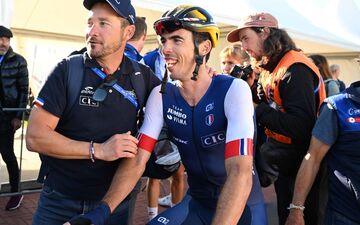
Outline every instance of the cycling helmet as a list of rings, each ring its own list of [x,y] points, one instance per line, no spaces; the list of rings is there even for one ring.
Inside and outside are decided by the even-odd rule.
[[[202,33],[207,33],[209,36],[212,44],[212,48],[215,48],[217,45],[220,37],[220,33],[219,29],[217,25],[213,20],[212,16],[203,8],[189,5],[180,5],[175,8],[164,13],[161,18],[154,23],[154,28],[157,34],[160,35],[164,32],[173,32],[179,29],[183,28],[193,32]],[[203,61],[204,56],[200,56],[198,49],[198,44],[195,40],[194,44],[195,46],[195,58],[196,66],[193,72],[193,76],[191,79],[196,81],[197,79],[199,68]],[[162,84],[161,93],[165,93],[165,86],[167,79],[167,74],[165,74],[163,80]]]
[[[213,20],[212,16],[203,8],[189,5],[180,5],[175,8],[164,13],[161,18],[154,23],[154,28],[157,34],[160,35],[165,31],[170,32],[183,28],[191,31],[198,32],[208,33],[212,42],[212,46],[214,49],[217,45],[220,37],[220,33],[219,29],[217,25]]]

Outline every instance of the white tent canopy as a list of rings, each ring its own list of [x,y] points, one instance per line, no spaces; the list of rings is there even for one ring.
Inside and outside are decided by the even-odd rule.
[[[164,12],[180,4],[198,5],[208,10],[213,16],[221,31],[219,46],[212,51],[209,64],[218,69],[219,65],[218,55],[221,49],[229,44],[224,37],[231,29],[235,28],[241,19],[248,14],[255,12],[268,12],[274,15],[279,21],[279,26],[287,30],[299,48],[308,54],[316,53],[323,54],[328,58],[330,63],[338,63],[343,71],[341,77],[348,85],[351,81],[360,79],[360,68],[355,59],[360,57],[360,0],[243,0],[131,0],[136,9],[136,15],[145,16],[148,26],[148,38],[142,53],[157,47],[156,36],[151,26]],[[1,23],[11,27],[14,34],[12,45],[15,50],[23,54],[27,59],[33,79],[40,86],[42,81],[42,77],[47,75],[47,71],[57,62],[56,58],[61,58],[75,49],[81,49],[84,45],[84,33],[88,11],[83,7],[82,0],[26,0],[26,5],[24,0],[0,0],[0,15]]]
[[[160,12],[164,12],[167,10],[180,4],[188,4],[201,6],[208,10],[214,17],[217,22],[236,26],[243,17],[253,12],[268,12],[274,15],[279,21],[279,26],[289,31],[292,37],[309,41],[319,42],[325,44],[330,44],[349,51],[360,51],[360,0],[303,0],[299,1],[293,0],[268,0],[264,1],[244,0],[223,0],[219,1],[203,0],[132,0],[133,4],[138,8],[149,9]],[[158,14],[157,17],[162,14]]]
[[[10,27],[11,23],[12,16],[13,10],[13,4],[12,0],[0,0],[0,25],[7,27]]]

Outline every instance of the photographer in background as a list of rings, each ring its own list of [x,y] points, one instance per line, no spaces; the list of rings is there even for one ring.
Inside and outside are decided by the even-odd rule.
[[[237,44],[233,44],[225,47],[220,53],[221,70],[223,74],[226,74],[238,78],[242,79],[248,83],[252,91],[256,93],[256,88],[257,84],[256,73],[254,72],[250,63],[251,59],[247,53],[241,49],[241,45]],[[261,188],[258,175],[256,168],[254,163],[253,168],[253,183],[251,191],[248,199],[247,204],[250,208],[252,215],[252,225],[267,225],[267,217],[263,194]],[[260,138],[264,136],[263,128],[257,126],[256,138],[253,139],[255,140],[257,139],[255,150],[259,145],[257,143],[262,144],[262,138]],[[257,96],[254,93],[253,96]]]
[[[221,70],[223,74],[231,74],[235,66],[240,66],[245,65],[243,66],[249,65],[250,61],[250,57],[246,52],[241,50],[241,45],[239,44],[232,44],[234,45],[229,45],[224,48],[220,53]]]
[[[240,44],[233,44],[225,47],[219,54],[221,66],[221,70],[222,74],[226,74],[238,78],[245,80],[249,85],[253,94],[253,101],[256,103],[260,102],[258,97],[257,99],[257,85],[258,75],[255,68],[255,73],[252,69],[257,67],[252,65],[250,56],[246,52],[242,50]]]

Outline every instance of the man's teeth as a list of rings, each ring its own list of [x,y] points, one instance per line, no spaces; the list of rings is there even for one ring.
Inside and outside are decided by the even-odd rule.
[[[172,66],[177,63],[175,62],[177,61],[167,61],[166,64],[167,62],[167,66]]]

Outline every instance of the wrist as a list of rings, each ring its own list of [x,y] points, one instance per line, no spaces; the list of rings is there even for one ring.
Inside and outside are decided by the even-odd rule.
[[[107,203],[103,202],[101,202],[95,209],[88,213],[83,216],[88,219],[93,223],[91,224],[101,225],[105,224],[105,222],[109,217],[111,213],[110,209]]]
[[[301,204],[298,204],[290,203],[287,209],[289,210],[293,210],[293,209],[303,212],[305,208],[305,206]]]
[[[101,145],[97,143],[94,143],[94,158],[97,159],[102,159],[100,154],[101,152]]]
[[[95,160],[95,153],[94,142],[92,141],[90,141],[89,146],[89,157],[90,159],[94,164]]]
[[[110,210],[109,206],[104,202],[100,202],[100,203],[96,208],[89,212],[83,215],[79,215],[71,219],[69,222],[71,224],[77,225],[82,224],[89,224],[104,225],[107,220],[110,216],[111,213]]]

